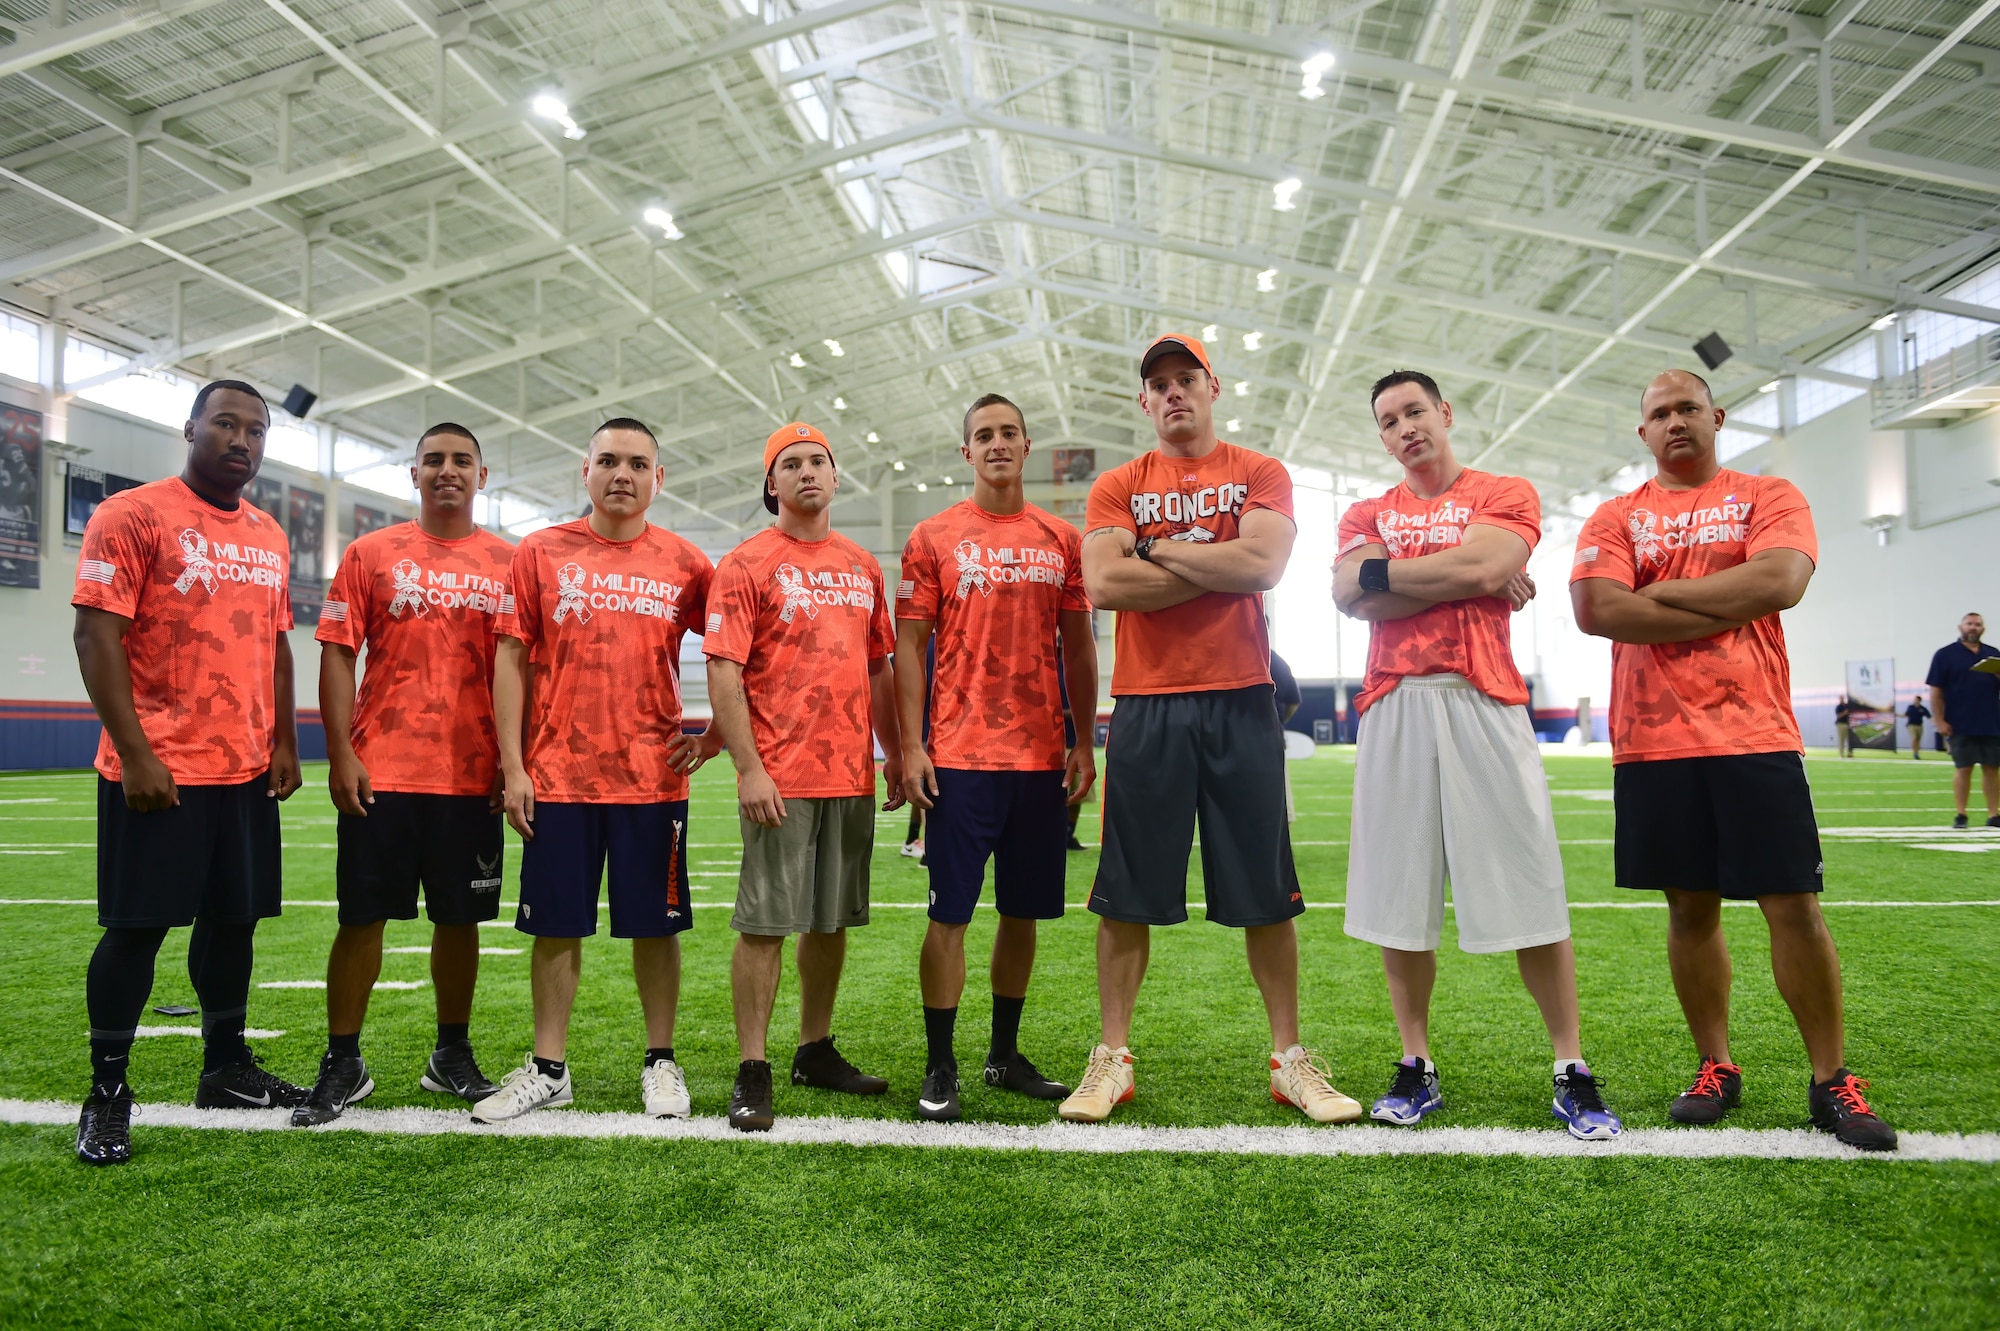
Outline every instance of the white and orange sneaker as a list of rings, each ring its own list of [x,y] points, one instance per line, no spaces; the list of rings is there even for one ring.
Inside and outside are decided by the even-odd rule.
[[[1282,1053],[1274,1053],[1270,1060],[1271,1093],[1274,1101],[1296,1107],[1317,1123],[1344,1123],[1358,1121],[1364,1112],[1360,1103],[1338,1091],[1330,1082],[1330,1072],[1323,1060],[1301,1045],[1295,1044]]]
[[[1108,1118],[1116,1106],[1133,1100],[1135,1093],[1135,1079],[1132,1056],[1126,1046],[1113,1049],[1101,1043],[1093,1049],[1084,1075],[1076,1089],[1061,1105],[1059,1111],[1061,1118],[1074,1122],[1101,1122]]]

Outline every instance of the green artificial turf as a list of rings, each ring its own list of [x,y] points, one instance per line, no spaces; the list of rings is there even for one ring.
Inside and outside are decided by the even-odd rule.
[[[2000,1325],[2000,1168],[1887,1162],[1119,1157],[642,1141],[498,1141],[145,1129],[132,1166],[98,1173],[74,1165],[63,1129],[0,1128],[0,1324],[273,1322],[638,1325],[1558,1325]],[[1828,917],[1845,962],[1850,1061],[1886,1118],[1904,1130],[2000,1131],[2000,907],[1840,908],[1837,902],[2000,899],[2000,855],[1839,840],[1833,828],[1930,827],[1949,845],[1949,768],[1941,762],[1809,760],[1826,841]],[[1141,1091],[1120,1122],[1183,1125],[1299,1123],[1266,1093],[1267,1032],[1237,934],[1191,921],[1158,932],[1133,1038]],[[1574,910],[1586,1052],[1628,1125],[1659,1126],[1694,1062],[1666,972],[1663,910]],[[843,1051],[893,1084],[887,1097],[864,1101],[780,1086],[779,1113],[910,1117],[924,1059],[915,963],[924,917],[924,872],[896,854],[906,815],[882,814],[875,863],[875,923],[854,934],[835,1025]],[[1448,927],[1433,1024],[1448,1105],[1430,1124],[1549,1129],[1547,1039],[1508,958],[1458,954]],[[14,1021],[0,1049],[0,1097],[76,1099],[86,1084],[82,969],[97,932],[90,906],[0,906],[0,984]],[[1304,1034],[1358,1099],[1379,1095],[1398,1050],[1375,950],[1343,936],[1339,910],[1311,909],[1301,921]],[[94,777],[0,777],[0,899],[93,897]],[[1807,1063],[1770,976],[1762,924],[1754,908],[1725,912],[1737,968],[1733,1052],[1748,1074],[1739,1127],[1803,1124]],[[579,1110],[638,1110],[642,1031],[625,942],[591,941],[569,1050]],[[1092,916],[1079,909],[1045,926],[1021,1043],[1049,1074],[1073,1079],[1096,1033]],[[726,910],[702,908],[686,941],[678,1051],[700,1114],[721,1113],[734,1069]],[[1648,901],[1611,885],[1609,762],[1592,756],[1548,759],[1572,901]],[[1351,749],[1291,765],[1301,816],[1292,833],[1308,902],[1343,897]],[[429,989],[377,991],[363,1041],[382,1106],[448,1104],[416,1088],[434,1019]],[[485,957],[472,1033],[489,1076],[520,1060],[531,1034],[526,954]],[[1052,1107],[989,1092],[975,1080],[990,1006],[983,973],[994,917],[982,911],[968,934],[971,979],[959,1026],[969,1119],[1046,1122]],[[697,776],[690,831],[697,903],[731,899],[736,859],[732,785],[721,764]],[[332,901],[333,817],[319,768],[285,810],[288,901]],[[321,991],[252,990],[250,1024],[286,1032],[256,1044],[275,1072],[309,1082],[325,1035]],[[322,979],[334,911],[300,904],[259,928],[257,981]],[[142,1100],[187,1100],[200,1062],[196,1039],[141,1039],[131,1073]],[[153,1002],[192,1002],[179,932],[162,953]],[[773,1024],[773,1059],[790,1054],[797,988],[788,973]],[[387,956],[384,980],[426,980],[426,957]],[[1095,851],[1070,856],[1069,900],[1085,896]],[[390,947],[428,943],[422,921],[389,925]],[[506,927],[481,930],[485,946],[525,949],[528,940]],[[512,844],[502,896],[511,902],[519,854]]]

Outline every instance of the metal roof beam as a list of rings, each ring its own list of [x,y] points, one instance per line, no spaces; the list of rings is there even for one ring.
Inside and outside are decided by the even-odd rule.
[[[10,20],[1,25],[15,30],[15,42],[0,49],[0,78],[36,69],[50,62],[86,52],[101,45],[136,34],[214,6],[221,0],[145,0],[58,26]]]

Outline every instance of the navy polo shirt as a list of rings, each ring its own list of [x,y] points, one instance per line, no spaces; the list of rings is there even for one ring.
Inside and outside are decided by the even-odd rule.
[[[1926,683],[1943,691],[1945,702],[1943,720],[1951,726],[1953,735],[2000,736],[2000,675],[1973,670],[1973,664],[1980,659],[2000,657],[2000,650],[1982,642],[1975,653],[1957,641],[1935,652]]]

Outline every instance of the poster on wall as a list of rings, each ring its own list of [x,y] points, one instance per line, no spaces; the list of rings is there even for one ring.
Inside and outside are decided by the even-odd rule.
[[[285,497],[285,488],[282,482],[272,479],[259,477],[250,481],[244,492],[252,505],[275,518],[281,523],[286,522]]]
[[[353,535],[357,538],[392,525],[398,520],[387,512],[356,503],[353,510]]]
[[[38,589],[42,502],[42,418],[40,413],[11,406],[0,406],[0,586]]]
[[[1899,720],[1895,704],[1895,670],[1893,658],[1846,662],[1847,694],[1851,707],[1849,721],[1852,747],[1895,751]]]
[[[82,536],[98,505],[107,497],[123,490],[137,487],[141,482],[135,479],[72,465],[67,467],[65,488],[64,531],[71,536]]]
[[[289,492],[287,532],[291,546],[290,597],[294,622],[299,625],[318,623],[323,594],[321,567],[325,526],[325,495],[293,486]]]
[[[1054,482],[1058,485],[1090,482],[1096,474],[1095,448],[1059,448],[1052,450],[1053,476]]]

